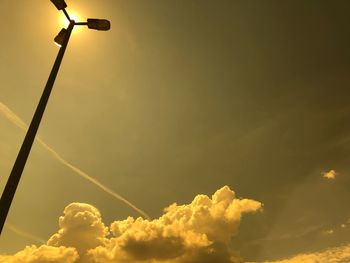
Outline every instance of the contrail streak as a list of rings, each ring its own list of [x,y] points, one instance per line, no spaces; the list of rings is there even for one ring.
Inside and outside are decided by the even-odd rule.
[[[37,136],[36,139],[42,146],[44,148],[59,162],[72,170],[77,174],[90,182],[101,189],[108,194],[119,200],[123,202],[140,214],[146,218],[150,219],[146,212],[145,212],[136,206],[126,199],[109,188],[77,167],[67,161],[41,139]],[[0,113],[4,115],[11,122],[18,127],[23,130],[27,130],[28,126],[24,122],[23,120],[19,118],[16,114],[5,105],[0,102]]]
[[[27,233],[13,225],[9,223],[5,223],[5,227],[6,227],[10,230],[18,235],[22,236],[23,237],[39,243],[46,243],[46,241],[41,238],[31,234]]]
[[[0,112],[9,120],[18,127],[22,129],[22,130],[26,130],[28,128],[26,124],[13,112],[5,105],[4,104],[0,102]]]

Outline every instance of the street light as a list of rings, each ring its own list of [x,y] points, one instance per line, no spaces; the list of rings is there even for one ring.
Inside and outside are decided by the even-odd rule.
[[[110,22],[108,20],[104,19],[87,19],[87,24],[88,28],[102,31],[106,31],[110,29]]]
[[[54,42],[59,46],[61,47],[63,45],[64,39],[67,33],[67,29],[63,28],[62,28],[58,35],[54,38]]]
[[[77,22],[71,19],[66,9],[67,5],[64,0],[49,0],[55,5],[58,10],[62,10],[69,22],[69,25],[67,29],[62,29],[58,35],[54,39],[55,43],[60,46],[60,48],[45,87],[29,127],[9,177],[0,200],[0,236],[2,231],[5,221],[22,174],[34,140],[42,118],[44,112],[52,89],[68,43],[71,33],[75,26],[87,26],[91,29],[106,31],[110,29],[110,21],[103,19],[87,19],[87,22]]]
[[[55,5],[58,10],[61,10],[66,8],[67,6],[67,5],[64,0],[51,0],[51,2]]]

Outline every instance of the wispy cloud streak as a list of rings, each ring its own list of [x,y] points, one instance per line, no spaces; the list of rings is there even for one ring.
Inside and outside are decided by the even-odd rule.
[[[5,227],[13,232],[18,235],[31,240],[40,243],[45,244],[46,242],[45,240],[41,238],[34,235],[28,233],[20,229],[12,224],[8,223],[5,223]]]
[[[77,167],[67,161],[52,148],[41,139],[38,137],[36,137],[36,141],[44,148],[58,161],[62,164],[69,168],[73,171],[78,175],[87,180],[93,184],[98,187],[106,193],[123,202],[133,209],[137,212],[144,217],[148,219],[150,218],[147,213],[142,210],[120,195],[101,183],[96,179],[92,177]],[[4,104],[0,102],[0,113],[15,125],[19,128],[26,131],[28,127],[23,120],[16,115],[13,111]]]

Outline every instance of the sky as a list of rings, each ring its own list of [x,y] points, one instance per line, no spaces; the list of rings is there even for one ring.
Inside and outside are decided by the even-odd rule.
[[[188,0],[172,1],[66,0],[70,12],[83,22],[87,18],[107,18],[113,23],[110,31],[103,32],[79,28],[73,32],[38,133],[0,239],[0,262],[113,262],[173,263],[288,262],[350,262],[350,168],[350,108],[349,104],[350,64],[349,1],[301,0],[276,1]],[[0,63],[0,191],[4,187],[58,51],[52,40],[65,25],[64,16],[48,1],[0,0],[1,41]]]

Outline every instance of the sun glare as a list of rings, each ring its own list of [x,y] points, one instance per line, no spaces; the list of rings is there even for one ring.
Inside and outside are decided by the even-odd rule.
[[[84,19],[78,14],[76,12],[67,10],[69,14],[70,18],[76,22],[83,22],[87,19]],[[67,28],[69,24],[69,22],[68,20],[62,12],[61,17],[61,26],[65,28]],[[76,26],[73,32],[78,32],[82,29],[81,28],[80,26]]]

